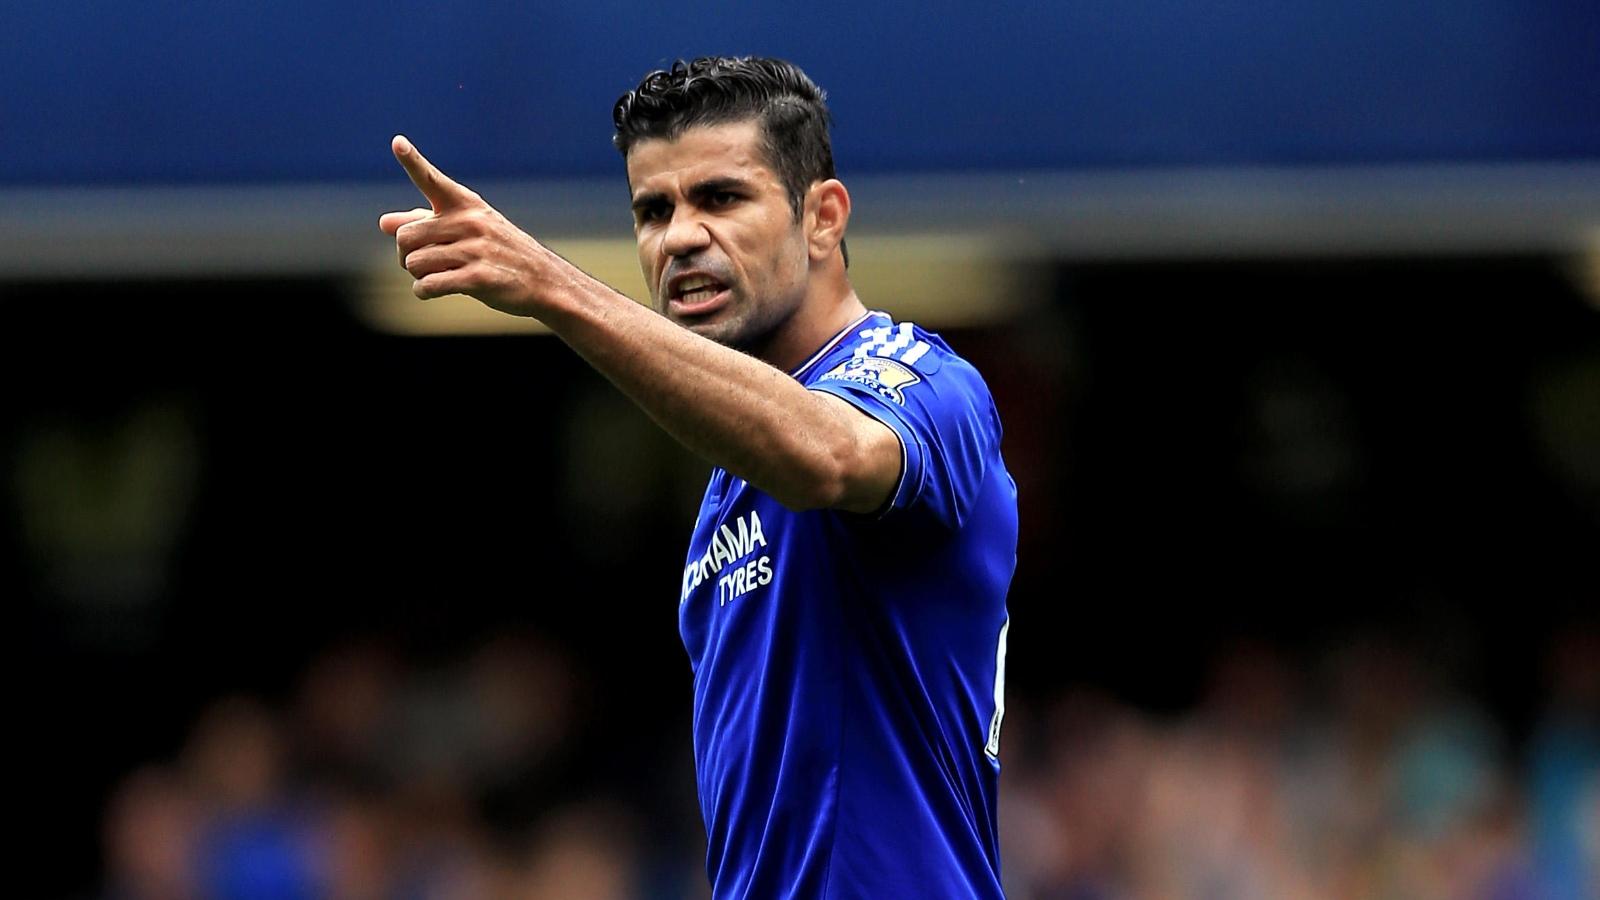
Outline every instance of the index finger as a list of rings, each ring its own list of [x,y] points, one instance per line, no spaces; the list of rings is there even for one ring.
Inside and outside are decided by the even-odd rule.
[[[403,135],[397,135],[392,139],[391,148],[397,160],[421,193],[429,202],[436,212],[460,203],[466,198],[467,190],[444,174],[423,156],[419,150]]]

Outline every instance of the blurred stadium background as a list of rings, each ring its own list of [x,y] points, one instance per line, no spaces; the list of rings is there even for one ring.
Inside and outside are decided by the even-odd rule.
[[[625,290],[639,292],[609,105],[648,69],[700,53],[762,53],[794,59],[832,92],[839,171],[857,200],[851,256],[864,300],[939,329],[988,376],[1001,408],[1025,518],[1012,609],[1002,802],[1004,867],[1012,898],[1596,898],[1600,883],[1600,8],[1591,2],[1083,3],[992,9],[943,4],[480,5],[23,3],[9,7],[0,99],[0,595],[16,618],[12,780],[22,787],[13,896],[135,898],[701,897],[704,893],[689,747],[689,680],[671,601],[704,472],[554,340],[460,300],[414,303],[375,216],[418,203],[386,147],[398,131],[540,238]]]

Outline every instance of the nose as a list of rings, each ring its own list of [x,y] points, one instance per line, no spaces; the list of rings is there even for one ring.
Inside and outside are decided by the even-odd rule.
[[[686,209],[687,204],[681,204],[675,210],[662,238],[662,252],[668,256],[679,257],[690,255],[706,248],[710,241],[709,233],[695,215],[693,209]]]

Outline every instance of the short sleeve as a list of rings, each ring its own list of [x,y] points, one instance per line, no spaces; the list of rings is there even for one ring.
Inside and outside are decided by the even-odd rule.
[[[916,356],[911,360],[857,355],[832,366],[807,387],[837,396],[889,427],[899,438],[903,453],[902,475],[882,516],[924,511],[953,529],[963,525],[982,487],[990,460],[997,455],[1000,436],[998,416],[988,389],[972,365],[939,346]]]

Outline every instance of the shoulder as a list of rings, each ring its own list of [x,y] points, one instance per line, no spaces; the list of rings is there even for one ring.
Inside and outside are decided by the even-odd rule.
[[[901,476],[884,512],[924,507],[948,525],[959,527],[971,509],[998,459],[1001,428],[993,397],[977,370],[950,347],[941,337],[910,322],[894,322],[881,313],[855,327],[802,379],[810,389],[836,395],[892,429],[900,440]]]
[[[841,343],[840,349],[854,359],[891,359],[903,365],[915,367],[924,374],[933,374],[947,358],[957,358],[946,342],[938,335],[910,321],[895,322],[885,314],[878,313],[869,318]]]
[[[874,313],[850,329],[817,363],[803,380],[810,386],[830,382],[843,382],[867,388],[889,402],[904,407],[909,393],[920,385],[937,384],[945,392],[957,382],[988,394],[975,369],[952,349],[941,336],[913,322],[892,320],[886,314]]]

